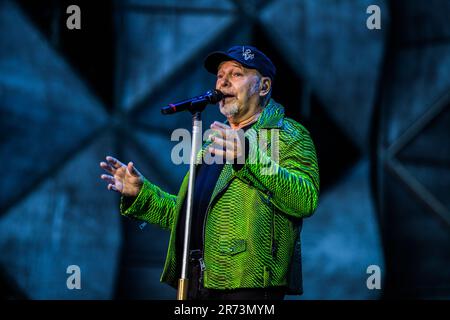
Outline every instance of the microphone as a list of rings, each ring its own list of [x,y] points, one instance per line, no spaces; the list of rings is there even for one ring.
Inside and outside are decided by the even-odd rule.
[[[189,110],[194,107],[202,105],[211,104],[215,104],[224,98],[223,93],[218,90],[214,89],[215,90],[208,90],[205,94],[201,95],[174,103],[168,105],[168,106],[161,108],[161,113],[165,115],[171,114],[187,110]]]

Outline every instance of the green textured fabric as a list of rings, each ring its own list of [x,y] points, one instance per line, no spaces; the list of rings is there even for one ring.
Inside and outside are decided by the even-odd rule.
[[[312,215],[317,206],[319,191],[319,173],[315,148],[308,132],[302,125],[284,116],[284,108],[271,99],[253,127],[245,132],[251,143],[248,159],[242,167],[225,164],[212,195],[207,214],[204,238],[204,259],[206,267],[204,278],[204,287],[217,289],[253,288],[275,286],[289,286],[296,289],[289,293],[301,293],[301,284],[290,284],[290,270],[300,270],[291,267],[301,262],[299,253],[300,247],[299,227],[303,218]],[[124,198],[121,202],[121,214],[155,224],[171,231],[167,256],[161,281],[176,287],[179,276],[176,249],[176,227],[181,207],[187,193],[189,172],[183,181],[177,196],[167,193],[146,180],[139,194],[130,206],[126,207]],[[278,136],[279,163],[270,158],[270,147]],[[267,135],[268,146],[267,151],[257,143],[252,143],[262,135]],[[204,152],[208,144],[206,142],[199,156]]]

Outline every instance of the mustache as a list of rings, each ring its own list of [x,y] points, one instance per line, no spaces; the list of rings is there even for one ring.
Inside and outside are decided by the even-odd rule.
[[[227,92],[221,91],[223,95],[223,98],[231,97],[235,97],[237,95],[231,92]]]

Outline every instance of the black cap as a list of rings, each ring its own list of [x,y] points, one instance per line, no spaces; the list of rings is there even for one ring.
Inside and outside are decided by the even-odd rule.
[[[232,46],[227,52],[219,51],[210,53],[206,58],[204,62],[205,67],[210,73],[217,74],[219,64],[225,61],[235,60],[247,68],[258,70],[263,76],[269,77],[273,82],[276,72],[276,68],[272,62],[266,55],[256,48],[252,46],[243,46]]]

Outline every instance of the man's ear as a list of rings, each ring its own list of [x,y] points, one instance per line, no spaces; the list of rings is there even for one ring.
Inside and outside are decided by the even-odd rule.
[[[263,97],[264,96],[265,96],[270,92],[271,86],[271,79],[268,77],[262,77],[261,80],[260,91],[259,95]]]

